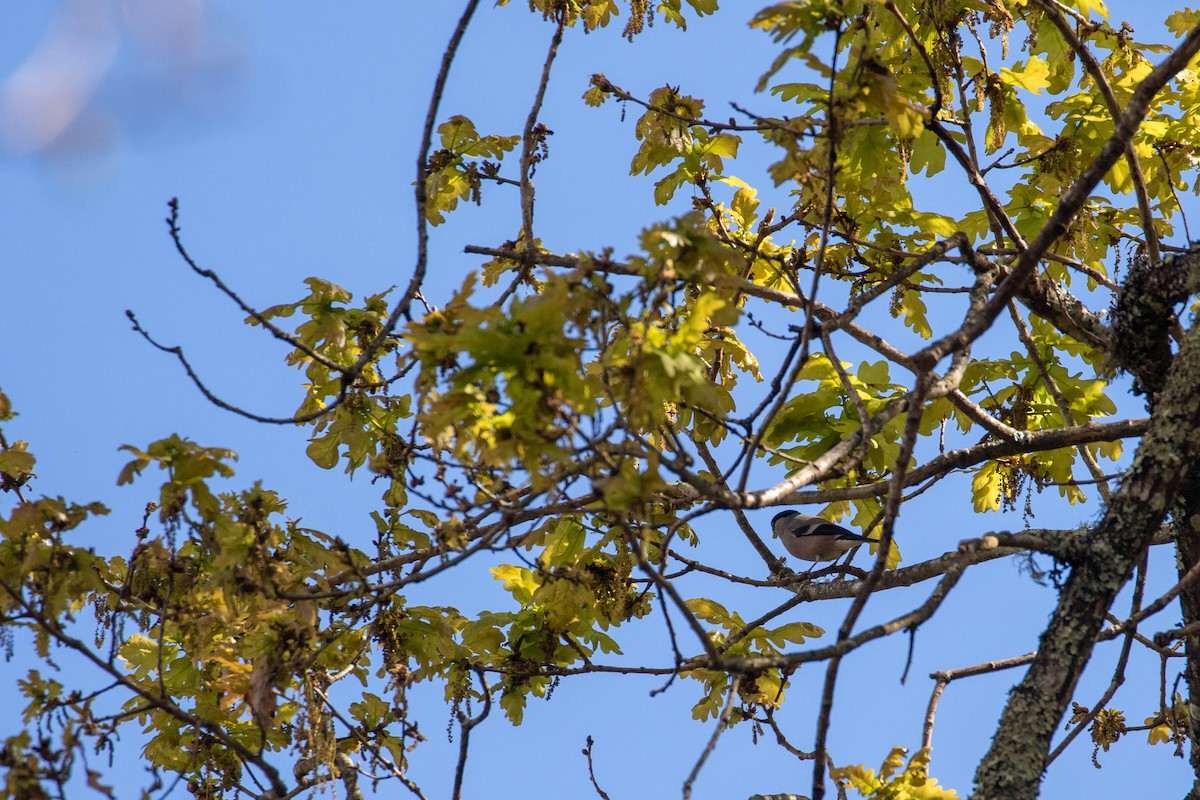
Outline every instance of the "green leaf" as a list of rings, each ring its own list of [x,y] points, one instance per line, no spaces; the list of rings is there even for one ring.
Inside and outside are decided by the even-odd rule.
[[[1039,94],[1050,85],[1049,77],[1050,73],[1050,68],[1047,62],[1036,56],[1031,56],[1027,62],[1015,64],[1011,69],[1002,67],[1000,71],[1002,79],[1007,83],[1027,90],[1035,94]]]
[[[915,175],[924,171],[927,176],[931,177],[944,169],[946,158],[946,150],[935,134],[931,131],[926,129],[921,131],[913,140],[909,164],[911,172]]]
[[[1102,0],[1073,0],[1072,4],[1087,17],[1092,17],[1092,12],[1103,19],[1108,20],[1110,16],[1107,6]]]
[[[859,365],[857,373],[857,378],[865,384],[882,386],[890,384],[889,367],[888,361],[881,360],[872,364],[865,362]]]
[[[725,624],[731,621],[730,614],[724,606],[710,599],[701,597],[690,599],[685,602],[686,607],[701,620],[716,624]]]
[[[927,339],[932,336],[932,330],[927,319],[927,307],[920,293],[913,290],[903,290],[900,296],[899,308],[903,314],[905,324],[922,338]]]
[[[1199,24],[1200,24],[1200,10],[1186,8],[1177,11],[1166,18],[1165,25],[1169,31],[1177,37],[1182,37]]]
[[[533,572],[525,568],[513,565],[505,564],[489,569],[496,579],[504,581],[504,589],[511,593],[518,602],[525,604],[531,600],[535,591],[542,585]]]
[[[18,479],[32,472],[36,462],[35,456],[20,449],[11,449],[0,451],[0,472],[14,479]]]
[[[306,449],[306,454],[315,464],[323,469],[332,469],[338,463],[340,440],[331,432],[324,436],[313,439]]]
[[[707,154],[719,157],[736,157],[741,140],[740,137],[730,134],[720,134],[708,140],[703,146],[701,151]]]
[[[673,197],[677,189],[693,177],[688,171],[681,167],[660,180],[655,184],[654,199],[657,205],[666,205]]]
[[[976,512],[991,511],[996,511],[1000,509],[1003,490],[1003,479],[995,462],[986,462],[976,473],[972,480],[972,499],[973,507]]]
[[[780,640],[797,644],[803,644],[808,638],[817,638],[823,636],[825,631],[821,628],[811,623],[798,621],[786,624],[770,631],[768,635],[772,640]]]
[[[515,726],[519,726],[523,720],[523,714],[526,703],[526,692],[516,689],[507,689],[502,692],[500,699],[500,705],[504,712],[507,719]]]
[[[756,192],[753,188],[748,187],[737,190],[730,207],[740,228],[744,230],[748,229],[757,221],[757,210],[759,203]]]

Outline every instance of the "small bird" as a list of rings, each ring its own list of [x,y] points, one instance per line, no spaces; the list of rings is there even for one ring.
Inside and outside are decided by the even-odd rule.
[[[790,554],[800,559],[814,562],[836,560],[849,550],[860,545],[877,541],[855,533],[817,516],[803,515],[794,510],[786,510],[775,515],[772,519],[772,528]]]

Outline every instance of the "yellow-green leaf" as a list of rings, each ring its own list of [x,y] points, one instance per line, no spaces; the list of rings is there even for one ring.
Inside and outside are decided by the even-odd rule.
[[[1049,80],[1050,70],[1049,65],[1044,60],[1037,56],[1031,56],[1027,62],[1015,64],[1013,68],[1001,68],[1001,77],[1007,83],[1027,90],[1035,94],[1039,94],[1051,84]]]

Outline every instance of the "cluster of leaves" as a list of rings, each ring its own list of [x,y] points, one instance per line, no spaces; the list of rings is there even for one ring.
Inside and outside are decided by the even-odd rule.
[[[606,26],[622,13],[622,3],[617,0],[528,0],[530,9],[540,12],[545,19],[561,19],[566,26],[575,26],[581,22],[585,31],[593,31]],[[622,35],[631,41],[647,27],[653,25],[657,14],[662,14],[665,19],[681,29],[687,30],[687,17],[683,8],[683,0],[662,0],[656,4],[649,0],[626,0],[628,17]],[[689,7],[698,16],[714,14],[718,7],[718,0],[686,0]],[[507,5],[511,0],[498,0],[497,5]]]
[[[439,224],[445,221],[444,213],[456,208],[460,200],[467,199],[477,204],[481,203],[481,186],[484,178],[495,178],[499,171],[499,161],[518,144],[521,136],[481,136],[468,118],[460,115],[452,118],[438,127],[442,147],[431,153],[426,167],[425,194],[425,213],[430,223]]]
[[[957,800],[957,792],[938,787],[938,781],[929,777],[928,773],[930,754],[927,748],[921,749],[905,762],[904,756],[908,753],[904,748],[898,747],[893,749],[883,763],[878,773],[861,765],[833,769],[830,776],[840,783],[854,789],[863,797],[876,798],[880,800]]]
[[[714,645],[723,653],[731,656],[778,655],[787,649],[788,644],[802,644],[809,639],[823,636],[825,632],[813,623],[796,621],[771,629],[750,626],[740,615],[707,598],[695,598],[687,602],[687,607],[700,620],[718,626],[710,634]],[[745,718],[753,718],[757,708],[777,709],[783,704],[788,672],[775,667],[746,677],[738,686],[738,697],[742,704],[731,716],[731,725]],[[717,717],[728,693],[730,678],[728,672],[712,670],[696,670],[686,675],[703,681],[706,694],[693,708],[693,718],[700,720]]]
[[[1105,752],[1123,736],[1135,730],[1148,730],[1148,744],[1174,744],[1178,750],[1182,746],[1188,732],[1187,705],[1182,696],[1176,694],[1171,706],[1162,709],[1152,716],[1145,718],[1143,726],[1134,728],[1127,725],[1123,711],[1116,708],[1090,709],[1075,702],[1067,722],[1068,727],[1088,723],[1088,733],[1094,745],[1092,760],[1097,769],[1101,767],[1098,757],[1101,750]]]

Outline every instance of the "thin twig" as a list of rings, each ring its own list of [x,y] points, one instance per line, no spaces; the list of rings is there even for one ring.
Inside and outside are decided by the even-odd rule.
[[[588,735],[586,741],[586,747],[581,751],[587,760],[589,778],[596,792],[602,800],[610,800],[609,796],[602,790],[597,781],[594,770],[592,751],[594,742],[592,736]]]
[[[477,717],[469,718],[460,711],[457,716],[461,731],[458,759],[456,765],[452,796],[456,800],[460,800],[462,786],[469,749],[469,742],[471,731],[486,719],[491,711],[492,703],[489,687],[483,670],[476,668],[476,673],[480,680],[482,688],[481,694],[485,706]]]
[[[727,701],[720,715],[716,726],[707,744],[683,785],[682,795],[684,800],[688,800],[691,796],[692,786],[704,764],[714,749],[721,735],[728,725],[734,704],[739,692],[742,675],[734,674],[729,689]]]
[[[222,399],[208,388],[191,365],[180,346],[167,346],[158,342],[142,326],[132,311],[127,310],[126,315],[132,324],[134,330],[154,347],[163,352],[174,355],[183,367],[189,378],[205,398],[215,406],[256,422],[281,425],[300,424],[312,421],[323,416],[344,402],[345,397],[344,388],[341,394],[328,404],[313,412],[289,417],[270,417],[262,416],[233,405]]]
[[[414,187],[417,231],[417,256],[411,279],[403,295],[396,303],[388,318],[372,340],[363,350],[350,371],[350,376],[358,376],[386,339],[392,334],[401,317],[408,313],[412,301],[421,289],[427,267],[428,251],[427,190],[426,183],[428,158],[439,106],[443,97],[451,65],[468,26],[479,4],[479,0],[468,0],[444,53],[429,104],[416,160],[416,178]]]
[[[1100,64],[1090,50],[1076,35],[1074,30],[1062,16],[1062,6],[1049,0],[1036,0],[1048,18],[1084,66],[1103,100],[1114,123],[1120,116],[1122,111],[1111,85]],[[1161,256],[1157,232],[1154,225],[1155,219],[1140,161],[1130,138],[1124,144],[1124,154],[1134,188],[1147,246],[1147,255],[1151,264],[1159,264]]]
[[[884,521],[874,565],[848,611],[838,634],[838,643],[847,640],[886,566],[902,495],[903,481],[918,436],[921,411],[933,380],[932,372],[919,376],[912,393],[904,433],[893,469],[894,477],[884,505]],[[813,800],[822,800],[825,792],[825,772],[827,756],[826,741],[831,723],[834,692],[842,655],[832,656],[826,668],[826,675],[817,725],[813,774]],[[960,562],[957,566],[960,572],[963,567]]]
[[[1082,718],[1074,721],[1076,726],[1048,755],[1045,762],[1047,767],[1061,755],[1065,750],[1087,727],[1108,704],[1125,679],[1125,672],[1136,633],[1136,623],[1132,623],[1129,627],[1124,639],[1119,657],[1109,685],[1096,703],[1090,707],[1086,715]],[[1143,554],[1141,562],[1138,567],[1138,577],[1136,581],[1133,595],[1131,615],[1136,615],[1140,610],[1144,590],[1147,561],[1147,554]]]
[[[1026,654],[1001,660],[986,662],[968,667],[932,673],[930,677],[935,680],[935,686],[928,705],[923,729],[922,746],[927,748],[931,746],[935,715],[938,704],[946,686],[951,682],[959,678],[988,673],[1025,665],[1032,661],[1037,653],[1031,652]]]
[[[170,214],[166,220],[168,224],[171,237],[177,251],[191,269],[197,274],[209,280],[245,313],[278,339],[286,343],[332,371],[340,373],[345,371],[345,367],[334,362],[299,339],[289,334],[276,326],[259,311],[253,308],[243,301],[240,296],[225,284],[218,274],[209,269],[201,268],[192,257],[182,241],[182,233],[179,223],[179,198],[172,198],[168,203]]]
[[[559,10],[555,30],[543,66],[536,93],[523,129],[519,187],[522,222],[522,232],[525,254],[533,253],[535,242],[533,225],[535,192],[532,176],[535,166],[535,139],[548,135],[544,129],[538,130],[538,119],[549,82],[552,66],[563,38],[566,15],[566,10]],[[527,258],[522,258],[523,265],[517,279],[512,282],[496,301],[495,306],[502,306],[525,278],[531,264]]]
[[[1009,301],[1009,311],[1020,340],[1034,364],[1043,385],[1051,395],[1065,424],[1073,428],[1078,424],[1069,403],[1049,370],[1048,366],[1039,351],[1038,345],[1033,338],[1014,301]],[[1111,503],[1112,493],[1105,479],[1103,471],[1092,454],[1085,445],[1079,444],[1077,451],[1090,473],[1105,504]]]

